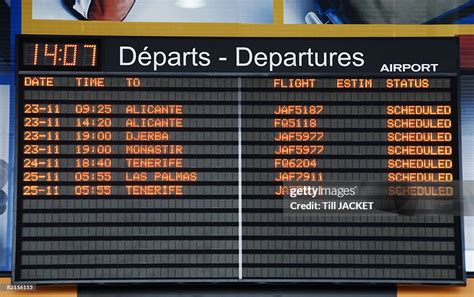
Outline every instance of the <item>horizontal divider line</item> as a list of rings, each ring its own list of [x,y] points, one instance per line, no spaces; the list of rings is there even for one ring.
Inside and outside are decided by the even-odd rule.
[[[328,254],[337,255],[341,254],[346,255],[365,255],[363,254],[372,255],[395,255],[441,255],[451,255],[456,256],[456,251],[418,251],[396,250],[378,250],[374,251],[368,250],[338,250],[334,249],[328,250],[321,250],[299,249],[295,250],[259,249],[260,250],[244,248],[245,254],[271,255],[278,254],[303,255],[307,255]],[[204,253],[202,249],[182,250],[184,249],[168,250],[148,250],[144,249],[130,250],[76,250],[67,249],[59,251],[22,251],[22,255],[68,255],[68,252],[74,252],[74,255],[96,255],[147,254],[189,254],[194,255],[209,254],[209,252]],[[238,254],[238,249],[233,250],[229,249],[212,249],[206,251],[209,251],[213,254]]]

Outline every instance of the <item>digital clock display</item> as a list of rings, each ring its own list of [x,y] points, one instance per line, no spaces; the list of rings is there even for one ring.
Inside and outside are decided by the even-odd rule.
[[[24,46],[23,64],[26,66],[40,66],[65,67],[69,68],[78,67],[96,67],[98,62],[98,45],[94,43],[25,43]]]

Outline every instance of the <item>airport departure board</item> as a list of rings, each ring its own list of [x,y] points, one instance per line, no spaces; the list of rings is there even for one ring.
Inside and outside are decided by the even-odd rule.
[[[462,231],[458,205],[454,183],[460,179],[458,125],[458,39],[451,38],[181,38],[20,36],[18,40],[17,147],[17,181],[14,283],[161,282],[277,282],[464,283]],[[447,200],[451,211],[434,212],[400,208],[428,197]],[[358,192],[364,186],[372,192]]]

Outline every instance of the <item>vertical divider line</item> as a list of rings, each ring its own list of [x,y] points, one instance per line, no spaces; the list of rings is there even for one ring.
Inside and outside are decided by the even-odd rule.
[[[243,253],[242,248],[243,244],[242,239],[242,182],[242,118],[241,95],[241,77],[238,77],[238,197],[238,235],[239,237],[238,241],[239,251],[239,279],[243,279]]]

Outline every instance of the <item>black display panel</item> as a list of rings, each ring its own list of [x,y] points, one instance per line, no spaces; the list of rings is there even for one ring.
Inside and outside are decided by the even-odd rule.
[[[455,204],[450,211],[399,208],[399,201],[420,203],[426,197],[456,201],[454,182],[459,181],[458,96],[458,44],[455,38],[264,39],[250,38],[152,38],[112,37],[94,38],[98,59],[92,64],[91,38],[33,37],[21,36],[18,43],[20,53],[18,70],[17,179],[14,282],[19,283],[147,282],[300,282],[442,283],[457,284],[464,283],[462,233],[459,205]],[[81,65],[62,65],[50,51],[63,49],[68,63],[74,59],[72,44],[82,51]],[[394,193],[367,196],[357,189],[368,186],[378,191],[388,186]],[[315,200],[299,200],[306,188]],[[94,67],[81,72],[75,66]],[[321,196],[314,191],[330,190]],[[401,183],[406,188],[394,188]]]

